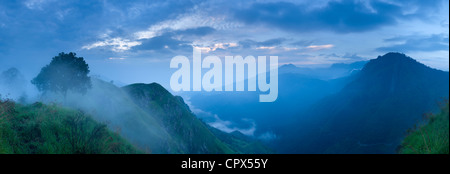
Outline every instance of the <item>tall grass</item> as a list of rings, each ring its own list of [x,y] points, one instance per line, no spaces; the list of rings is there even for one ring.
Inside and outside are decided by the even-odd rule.
[[[37,103],[27,106],[17,104],[9,100],[0,100],[0,153],[38,154],[93,154],[126,153],[141,153],[136,148],[120,137],[117,132],[111,132],[106,125],[97,122],[81,111],[76,111],[63,108],[56,105],[46,105],[41,103]]]
[[[437,114],[426,114],[425,116],[428,122],[427,124],[418,127],[410,131],[408,136],[404,140],[402,144],[399,152],[405,154],[449,154],[449,106],[448,99],[441,104],[441,112]]]

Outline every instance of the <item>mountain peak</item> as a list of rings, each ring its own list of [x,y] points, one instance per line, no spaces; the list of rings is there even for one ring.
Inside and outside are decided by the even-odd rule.
[[[293,69],[298,68],[298,67],[291,63],[287,64],[285,64],[279,67],[281,69],[282,68]]]
[[[377,59],[385,61],[404,61],[417,62],[417,61],[410,57],[402,53],[394,52],[389,52],[382,56],[378,56],[378,58]]]
[[[426,88],[424,84],[431,83],[437,83],[448,77],[448,73],[442,72],[444,71],[434,69],[427,66],[402,53],[388,53],[375,59],[370,60],[358,75],[358,79],[351,83],[359,85],[353,87],[367,90],[372,92],[388,94],[401,93],[406,93],[405,89],[411,89],[407,86],[421,86],[421,88]]]
[[[363,69],[364,72],[385,71],[413,71],[432,70],[429,67],[402,53],[392,52],[390,52],[382,56],[379,56],[375,59],[370,60]]]
[[[166,94],[170,94],[164,87],[157,83],[154,82],[149,84],[141,83],[137,83],[125,86],[125,88],[133,88],[137,89],[150,91],[155,92]]]

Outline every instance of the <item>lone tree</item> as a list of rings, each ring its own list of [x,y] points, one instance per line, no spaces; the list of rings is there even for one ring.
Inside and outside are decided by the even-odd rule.
[[[53,57],[52,61],[47,65],[41,69],[40,73],[31,81],[38,89],[39,91],[44,92],[51,91],[55,92],[59,92],[66,96],[68,90],[79,92],[84,94],[91,86],[91,81],[88,75],[89,71],[89,67],[82,57],[76,57],[76,54],[71,52],[67,54],[63,52],[57,56]]]

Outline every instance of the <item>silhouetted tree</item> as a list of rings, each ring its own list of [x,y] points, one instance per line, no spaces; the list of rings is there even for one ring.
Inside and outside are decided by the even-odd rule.
[[[53,58],[49,64],[42,68],[38,76],[33,79],[32,82],[37,87],[39,91],[45,92],[50,91],[57,92],[61,92],[65,97],[68,90],[84,93],[91,87],[91,81],[88,75],[89,71],[89,67],[82,57],[76,57],[76,54],[71,52],[67,54],[63,52]]]

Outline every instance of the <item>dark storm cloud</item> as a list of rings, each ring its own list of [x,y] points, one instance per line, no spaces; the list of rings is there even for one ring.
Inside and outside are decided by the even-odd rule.
[[[109,37],[122,36],[147,28],[150,25],[176,16],[187,11],[200,1],[180,1],[176,3],[169,3],[165,1],[148,1],[144,0],[134,1],[82,1],[70,0],[66,1],[44,0],[38,1],[0,1],[0,38],[6,37],[10,43],[16,43],[15,45],[9,44],[10,47],[24,47],[23,43],[32,44],[34,49],[52,47],[56,45],[65,49],[79,49],[83,44],[95,41],[101,35],[110,30]]]
[[[394,3],[372,1],[365,3],[361,1],[348,1],[344,0],[339,2],[335,1],[329,1],[325,7],[312,9],[305,5],[299,5],[287,2],[263,3],[253,3],[250,7],[236,10],[234,16],[236,19],[248,24],[260,24],[295,32],[325,31],[332,31],[340,33],[358,32],[374,30],[384,26],[396,24],[399,19],[408,19],[423,18],[429,14],[423,11],[433,10],[431,7],[438,5],[440,1],[412,1],[407,3],[412,5],[402,5]],[[413,7],[419,8],[415,13],[405,15],[403,11]]]

